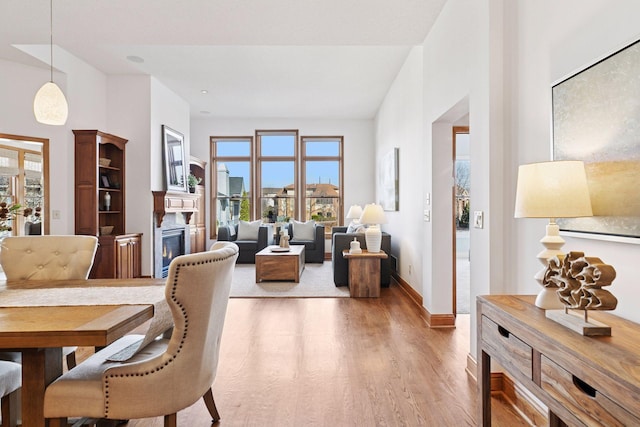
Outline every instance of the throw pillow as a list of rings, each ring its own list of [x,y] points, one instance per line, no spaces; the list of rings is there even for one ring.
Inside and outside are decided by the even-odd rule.
[[[293,240],[309,240],[313,241],[315,238],[315,221],[311,220],[303,223],[292,219],[293,229]]]
[[[240,220],[238,228],[237,240],[247,240],[256,241],[258,240],[259,228],[263,220],[258,220],[250,222]]]
[[[346,232],[349,233],[365,233],[366,229],[365,225],[352,221],[348,226]]]

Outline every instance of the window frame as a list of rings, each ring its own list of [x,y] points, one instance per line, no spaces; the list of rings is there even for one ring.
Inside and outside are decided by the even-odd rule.
[[[263,197],[262,180],[263,163],[268,162],[292,162],[294,168],[293,181],[294,196],[292,197],[294,208],[294,214],[289,218],[301,221],[308,221],[306,207],[309,198],[306,193],[307,185],[306,178],[307,162],[338,162],[338,198],[336,216],[336,226],[344,226],[344,136],[333,135],[327,136],[310,135],[300,136],[298,129],[256,129],[253,136],[210,136],[210,158],[211,162],[210,175],[211,180],[210,197],[210,239],[217,239],[218,164],[226,162],[248,162],[250,173],[248,185],[249,200],[251,205],[250,214],[250,220],[262,219],[262,201]],[[293,155],[262,155],[262,136],[288,136],[294,137],[294,150]],[[217,142],[231,142],[229,141],[248,142],[250,146],[249,155],[237,156],[217,156]],[[307,142],[331,141],[338,143],[338,155],[307,155]],[[332,230],[325,228],[325,235],[330,236]]]
[[[306,190],[307,186],[306,177],[307,162],[330,161],[334,161],[338,162],[338,177],[339,181],[338,190],[338,208],[336,212],[336,226],[343,226],[344,210],[344,136],[339,136],[335,135],[329,136],[300,136],[301,156],[301,184],[304,191],[301,198],[301,208],[304,215],[303,220],[307,221],[312,218],[306,218],[306,211],[307,199]],[[335,140],[338,144],[338,154],[334,156],[319,156],[307,154],[307,142],[315,142],[326,141],[328,140]],[[331,236],[331,230],[325,227],[325,235]]]
[[[210,158],[211,162],[210,175],[211,188],[210,189],[210,239],[217,239],[217,228],[216,223],[217,219],[218,185],[218,163],[231,162],[248,162],[250,174],[249,181],[249,200],[252,204],[255,196],[253,189],[255,180],[255,174],[254,157],[255,145],[253,136],[210,136]],[[217,156],[217,142],[228,142],[230,141],[245,142],[249,142],[250,147],[248,156]],[[250,209],[250,220],[254,220],[254,214],[253,209]]]
[[[256,187],[254,207],[254,212],[255,218],[262,218],[261,205],[262,207],[262,166],[264,162],[275,162],[280,161],[289,162],[293,162],[294,168],[294,195],[293,199],[294,207],[294,213],[292,218],[299,220],[301,211],[300,192],[300,169],[299,160],[300,146],[299,131],[295,129],[272,130],[256,129],[255,134],[256,145],[255,149],[256,157]],[[294,152],[293,156],[262,156],[262,136],[282,136],[289,135],[294,137]]]

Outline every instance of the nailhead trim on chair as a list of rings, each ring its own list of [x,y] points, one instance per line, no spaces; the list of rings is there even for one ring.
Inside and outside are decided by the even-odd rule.
[[[182,266],[196,265],[215,262],[219,262],[227,260],[229,257],[220,259],[185,263],[176,265],[176,272],[171,291],[171,300],[181,309],[185,325],[184,332],[176,353],[172,355],[170,359],[160,366],[145,372],[133,374],[113,374],[106,377],[105,382],[105,418],[108,418],[109,410],[109,378],[113,378],[135,376],[144,376],[152,374],[161,370],[174,361],[177,355],[182,349],[187,335],[188,325],[188,318],[183,307],[182,303],[177,300],[175,296],[177,284],[177,276],[178,278]],[[230,257],[235,256],[237,253],[233,253]]]

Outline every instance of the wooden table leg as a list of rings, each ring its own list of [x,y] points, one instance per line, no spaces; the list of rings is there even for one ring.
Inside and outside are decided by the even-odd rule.
[[[491,426],[491,359],[489,355],[483,351],[481,351],[481,356],[478,362],[478,379],[479,399],[479,403],[482,407],[480,412],[481,418],[479,425],[484,426]]]
[[[62,348],[46,348],[42,349],[22,349],[22,426],[45,427],[44,410],[44,394],[46,386],[62,374]]]

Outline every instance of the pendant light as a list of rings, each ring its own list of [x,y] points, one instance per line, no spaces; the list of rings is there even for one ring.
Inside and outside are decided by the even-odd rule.
[[[53,81],[53,23],[52,0],[50,0],[50,72],[51,79],[40,88],[36,94],[33,107],[36,120],[41,123],[51,125],[65,125],[68,115],[68,103],[61,89]]]

